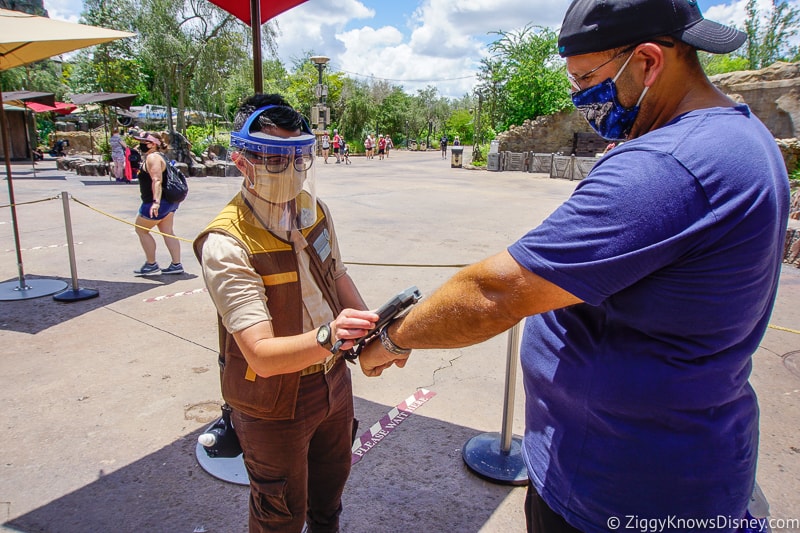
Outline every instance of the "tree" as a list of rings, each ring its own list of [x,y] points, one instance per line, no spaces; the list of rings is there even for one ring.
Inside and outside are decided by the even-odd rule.
[[[747,15],[744,32],[748,35],[743,54],[747,60],[749,69],[760,69],[768,66],[779,60],[792,59],[797,55],[797,49],[790,46],[791,38],[797,35],[800,21],[800,10],[790,6],[788,2],[779,0],[773,0],[771,10],[763,17],[757,6],[756,0],[749,0],[746,7]],[[762,21],[766,21],[766,25],[762,27]]]
[[[187,88],[201,89],[206,94],[220,95],[224,93],[223,88],[209,85],[211,81],[226,83],[229,76],[236,78],[242,74],[242,70],[252,72],[252,59],[248,59],[247,52],[249,44],[247,28],[231,15],[204,0],[145,0],[136,22],[141,35],[140,57],[147,66],[153,94],[163,89],[164,98],[169,114],[173,101],[173,93],[177,92],[178,121],[177,129],[185,132],[184,109],[197,93],[187,94]],[[262,41],[274,51],[274,27],[268,23],[262,27]],[[198,72],[208,73],[213,71],[219,73],[198,84],[194,81]]]

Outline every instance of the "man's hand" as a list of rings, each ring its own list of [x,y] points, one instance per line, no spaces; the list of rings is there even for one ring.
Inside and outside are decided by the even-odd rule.
[[[359,361],[362,371],[366,376],[371,377],[380,376],[383,371],[395,364],[400,368],[404,367],[410,354],[408,355],[396,355],[391,353],[384,349],[380,341],[377,339],[365,346],[359,357]]]

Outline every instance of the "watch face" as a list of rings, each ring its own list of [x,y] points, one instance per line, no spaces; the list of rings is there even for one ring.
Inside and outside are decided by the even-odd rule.
[[[331,333],[329,326],[325,325],[320,327],[317,333],[317,342],[321,344],[325,344],[329,342]]]

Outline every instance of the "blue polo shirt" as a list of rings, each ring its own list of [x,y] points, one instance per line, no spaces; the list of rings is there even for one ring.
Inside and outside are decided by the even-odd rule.
[[[526,319],[521,355],[526,393],[526,429],[523,448],[530,478],[546,503],[582,531],[608,531],[609,518],[672,519],[673,531],[698,529],[699,520],[721,516],[743,517],[754,482],[758,445],[758,405],[749,381],[751,358],[765,332],[776,294],[788,214],[788,181],[783,160],[773,137],[746,106],[692,111],[656,130],[616,148],[599,161],[570,198],[546,220],[508,249],[520,265],[582,299],[585,303]]]

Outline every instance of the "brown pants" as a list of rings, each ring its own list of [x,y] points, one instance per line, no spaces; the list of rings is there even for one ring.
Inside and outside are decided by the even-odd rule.
[[[232,414],[233,423],[244,453],[244,461],[250,479],[249,528],[250,533],[271,532],[299,533],[306,522],[310,532],[337,532],[341,510],[341,498],[351,465],[352,427],[354,410],[350,372],[341,358],[327,374],[321,372],[302,377],[296,404],[295,418],[291,420],[266,420],[255,418],[234,410]]]

